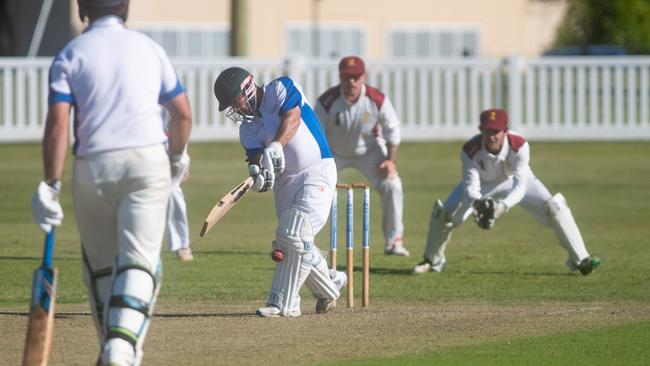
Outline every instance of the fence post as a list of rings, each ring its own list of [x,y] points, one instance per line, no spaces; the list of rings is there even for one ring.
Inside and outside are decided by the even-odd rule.
[[[306,66],[306,60],[300,57],[289,57],[284,59],[283,66],[283,74],[291,78],[293,81],[302,86],[303,84],[303,72]]]
[[[522,58],[515,54],[512,54],[507,60],[508,77],[507,92],[508,99],[507,102],[507,106],[509,117],[509,127],[516,131],[522,121],[522,72],[524,63]]]

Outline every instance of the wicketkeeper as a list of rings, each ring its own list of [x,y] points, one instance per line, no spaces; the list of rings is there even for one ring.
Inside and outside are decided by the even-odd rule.
[[[219,111],[227,110],[226,115],[240,124],[239,134],[249,162],[248,170],[254,181],[251,190],[259,192],[274,191],[276,211],[279,221],[272,247],[276,252],[273,257],[277,262],[267,305],[258,309],[257,314],[264,317],[297,316],[301,314],[299,290],[304,283],[317,299],[316,312],[323,313],[331,310],[340,294],[340,289],[347,281],[346,273],[329,270],[325,259],[314,243],[314,238],[327,221],[337,178],[336,168],[328,143],[317,119],[299,86],[287,77],[281,77],[263,86],[256,86],[251,73],[239,67],[231,67],[220,73],[214,84],[214,93],[219,102]]]
[[[535,177],[529,165],[529,146],[527,141],[520,135],[508,130],[508,119],[506,111],[498,109],[484,110],[480,115],[480,133],[464,144],[461,154],[462,168],[462,180],[455,188],[444,203],[437,199],[434,204],[429,225],[429,230],[422,262],[414,267],[413,273],[442,272],[446,265],[445,250],[450,239],[453,228],[459,226],[473,213],[477,224],[484,229],[491,229],[501,215],[505,214],[509,209],[519,204],[543,225],[552,228],[556,233],[561,244],[567,251],[569,257],[566,263],[571,271],[579,270],[583,275],[588,275],[600,265],[601,259],[588,253],[579,230],[563,195],[559,193],[553,196],[539,179]]]

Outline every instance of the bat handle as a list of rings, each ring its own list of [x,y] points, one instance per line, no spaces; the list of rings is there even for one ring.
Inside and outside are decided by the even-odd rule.
[[[53,255],[53,248],[54,244],[55,230],[54,225],[49,232],[45,236],[44,252],[43,256],[43,260],[42,267],[52,267]]]

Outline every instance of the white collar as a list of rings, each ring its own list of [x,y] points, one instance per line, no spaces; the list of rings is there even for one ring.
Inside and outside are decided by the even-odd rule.
[[[119,17],[114,15],[108,15],[99,18],[93,21],[88,27],[88,29],[90,29],[98,27],[111,27],[120,26],[124,27],[124,24],[123,20]]]

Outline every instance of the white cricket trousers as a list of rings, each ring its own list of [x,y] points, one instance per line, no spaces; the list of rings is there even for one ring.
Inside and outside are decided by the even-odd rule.
[[[333,195],[337,178],[336,166],[333,159],[324,159],[319,163],[305,169],[296,174],[283,176],[274,188],[274,192],[277,218],[279,218],[285,210],[291,208],[299,211],[303,213],[311,225],[314,237],[324,227],[328,219],[331,207]]]
[[[112,267],[115,259],[118,266],[135,264],[144,266],[154,273],[158,265],[160,250],[164,233],[168,199],[170,192],[170,166],[165,147],[161,144],[141,148],[112,151],[75,159],[72,183],[76,218],[83,248],[92,268],[103,268]]]
[[[180,172],[178,177],[171,180],[171,192],[168,207],[167,219],[168,245],[170,251],[176,251],[183,248],[187,248],[190,246],[189,229],[187,214],[187,207],[183,191],[180,185],[189,177],[190,158],[185,148],[180,161],[183,163],[184,171]]]

